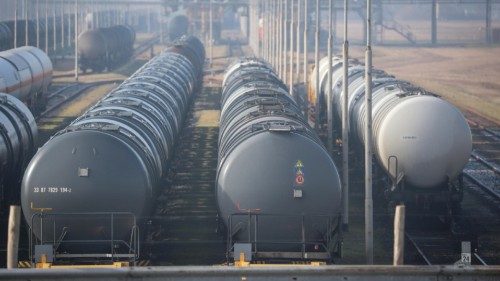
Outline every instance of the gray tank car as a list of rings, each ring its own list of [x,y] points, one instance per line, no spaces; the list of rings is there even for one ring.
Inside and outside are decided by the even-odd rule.
[[[230,249],[237,243],[251,243],[255,258],[314,259],[329,259],[340,250],[338,235],[338,220],[340,212],[341,186],[338,173],[333,161],[312,128],[306,122],[293,98],[289,96],[286,87],[279,79],[268,64],[254,59],[245,59],[230,66],[224,77],[223,86],[219,141],[219,156],[216,185],[219,213],[228,230]],[[304,249],[308,254],[302,254],[300,249]]]
[[[14,48],[14,37],[15,25],[17,24],[17,38],[18,46],[36,46],[37,40],[36,21],[32,20],[27,20],[23,19],[17,21],[17,22],[13,20],[0,22],[0,27],[3,31],[3,35],[0,35],[0,51],[7,50]],[[44,20],[42,20],[39,27],[40,29],[40,35],[39,39],[40,47],[45,46],[45,27]],[[26,43],[26,39],[28,40]]]
[[[167,32],[168,36],[171,41],[174,41],[180,38],[188,33],[189,25],[189,21],[188,17],[184,14],[180,13],[174,13],[169,17],[167,25]]]
[[[192,61],[195,66],[196,71],[196,75],[200,81],[203,75],[203,68],[205,61],[205,55],[206,57],[205,50],[203,44],[197,37],[193,36],[184,36],[172,42],[171,46],[167,48],[167,51],[181,54],[186,57],[191,61]]]
[[[64,236],[63,245],[68,245],[67,241],[82,240],[107,240],[115,238],[117,248],[122,240],[128,242],[132,235],[137,235],[133,217],[140,222],[148,216],[153,203],[155,191],[159,182],[166,173],[176,137],[179,132],[194,86],[198,82],[194,65],[188,58],[176,53],[165,51],[142,67],[128,79],[66,128],[54,136],[39,150],[30,163],[22,183],[22,206],[25,217],[38,239],[52,239]],[[112,213],[115,224],[112,230],[109,220]],[[45,209],[44,216],[37,216],[41,209]],[[176,47],[181,48],[181,41]],[[95,251],[95,247],[87,251]]]
[[[13,35],[7,23],[5,22],[0,22],[0,50],[5,50],[9,49],[12,43],[11,43],[13,40]]]
[[[135,32],[131,27],[123,25],[118,25],[106,28],[100,28],[83,32],[79,36],[78,52],[80,69],[85,72],[89,69],[91,69],[96,72],[101,72],[105,69],[110,70],[128,61],[133,53],[133,47],[135,40]]]
[[[0,93],[0,125],[3,129],[0,129],[0,204],[6,206],[13,204],[19,204],[19,186],[22,175],[26,166],[34,153],[37,136],[37,128],[34,117],[28,108],[19,100],[13,96],[5,93]]]
[[[64,17],[59,16],[53,17],[51,12],[46,23],[45,16],[41,17],[39,23],[39,30],[38,47],[44,49],[47,45],[49,53],[56,49],[59,51],[65,47],[69,47],[69,41],[66,45],[61,43],[63,35],[73,33],[75,18],[73,13],[65,14]],[[13,20],[0,22],[0,51],[6,50],[14,48],[14,34],[17,26],[17,46],[37,46],[37,27],[36,20],[30,20],[20,19],[16,21]],[[103,23],[105,17],[108,22],[117,22],[117,17],[122,17],[122,13],[116,10],[102,10],[102,11],[90,13],[91,22],[89,28],[95,25],[98,17]],[[48,30],[48,37],[44,38]],[[55,35],[54,33],[55,26]]]
[[[435,95],[404,81],[399,80],[380,70],[373,69],[373,133],[371,137],[378,162],[388,176],[390,183],[386,192],[391,200],[413,202],[423,205],[430,203],[446,202],[449,204],[439,204],[453,206],[461,200],[462,187],[460,181],[462,171],[470,156],[472,145],[471,131],[465,118],[455,106]],[[365,123],[364,88],[364,65],[356,61],[351,61],[349,67],[349,98],[350,134],[362,144],[366,138],[364,130]],[[342,59],[333,58],[333,101],[336,118],[341,119],[343,100],[345,96],[342,89]],[[322,88],[318,96],[325,96],[327,74],[320,76]],[[328,61],[323,58],[322,63],[327,70]],[[424,198],[430,202],[423,202]]]
[[[41,50],[37,48],[28,46],[18,48],[0,52],[0,92],[9,94],[28,104],[32,111],[37,112],[45,107],[45,94],[52,80],[53,67],[50,58]]]

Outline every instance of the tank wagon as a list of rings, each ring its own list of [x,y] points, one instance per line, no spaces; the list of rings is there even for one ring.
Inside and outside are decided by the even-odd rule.
[[[448,212],[459,205],[462,198],[462,171],[470,156],[472,147],[471,132],[466,120],[456,107],[437,96],[411,84],[397,79],[383,71],[373,69],[373,131],[372,140],[376,157],[389,182],[385,192],[391,202],[403,201],[419,209],[440,212],[446,207],[444,211]],[[366,138],[364,130],[366,117],[364,102],[364,65],[356,61],[351,61],[349,67],[349,103],[350,133],[361,145]],[[343,75],[341,58],[333,58],[333,93],[332,100],[337,119],[341,118],[344,95],[342,84]],[[328,59],[323,59],[320,67],[322,75],[320,77],[322,87],[319,93],[320,98],[325,95],[328,64]],[[316,98],[315,88],[311,94]]]
[[[202,83],[203,71],[203,67],[205,60],[205,55],[206,57],[204,46],[198,38],[194,36],[189,36],[185,35],[179,39],[174,41],[171,46],[167,49],[169,52],[173,52],[181,54],[187,57],[197,66],[195,70],[195,74],[198,79],[196,80]],[[199,82],[197,86],[202,85]]]
[[[36,46],[37,42],[37,33],[36,20],[17,20],[17,34],[18,46]],[[45,18],[40,18],[39,25],[39,47],[43,49],[46,45],[45,41],[47,40],[49,50],[54,50],[54,17],[47,18],[47,25],[45,22]],[[15,21],[8,21],[0,22],[0,51],[14,48],[14,43]],[[61,21],[63,20],[61,17],[55,17],[56,40],[55,44],[61,43],[62,28],[64,28],[64,34],[70,34],[69,23],[71,19],[71,26],[74,26],[74,15],[66,15],[64,20],[65,22],[64,26]],[[27,23],[28,37],[28,42],[26,42],[26,25]],[[46,39],[46,31],[48,31],[48,36]]]
[[[13,35],[11,32],[10,28],[3,22],[1,22],[0,25],[0,51],[10,49],[11,44],[14,40],[12,36]]]
[[[6,206],[13,204],[19,204],[19,186],[23,171],[34,153],[37,134],[37,128],[34,117],[28,108],[22,102],[12,95],[0,93],[0,125],[2,128],[0,131],[0,204]]]
[[[47,46],[50,51],[54,49],[54,44],[61,45],[62,38],[63,34],[66,37],[74,32],[74,26],[75,18],[73,13],[65,14],[64,18],[60,16],[53,17],[51,12],[51,16],[47,18],[47,23],[44,16],[39,17],[39,48],[45,49],[47,39]],[[36,46],[37,42],[37,31],[36,20],[31,20],[19,19],[17,22],[17,34],[18,46]],[[0,51],[15,48],[14,43],[15,21],[13,20],[0,22]],[[95,26],[95,22],[108,23],[118,22],[121,14],[119,11],[113,10],[106,10],[87,14],[86,19],[90,16],[90,23],[86,22],[86,28],[91,28]],[[28,32],[28,42],[26,42],[26,29]],[[64,46],[69,47],[66,40]],[[54,25],[55,27],[55,43],[54,40]],[[48,33],[48,37],[45,38],[46,33]],[[74,36],[70,36],[72,41]]]
[[[133,47],[135,40],[135,32],[131,27],[123,25],[118,25],[107,28],[100,28],[83,32],[79,36],[78,52],[80,69],[85,73],[89,68],[96,72],[101,72],[105,69],[111,70],[129,60],[133,53]]]
[[[220,216],[227,230],[228,240],[228,255],[239,259],[241,247],[247,247],[246,259],[331,260],[340,250],[338,220],[340,211],[341,186],[336,166],[314,131],[307,123],[301,114],[297,104],[269,65],[256,59],[244,59],[230,66],[224,77],[223,86],[219,141],[219,154],[216,185],[217,201]]]
[[[189,25],[189,21],[188,17],[184,14],[179,13],[175,13],[170,16],[170,17],[168,21],[167,29],[167,33],[170,40],[174,41],[180,38],[188,33]]]
[[[0,92],[6,93],[11,95],[26,103],[34,113],[41,111],[45,107],[46,99],[45,94],[52,80],[53,67],[50,59],[42,50],[30,46],[27,46],[0,52]]]
[[[29,164],[22,183],[21,196],[23,213],[38,242],[42,244],[59,238],[61,246],[56,251],[56,258],[61,249],[90,254],[107,249],[107,254],[116,254],[116,258],[136,258],[138,254],[138,225],[149,213],[154,201],[157,186],[167,171],[175,140],[180,130],[197,79],[196,68],[201,66],[183,55],[166,50],[142,67],[123,83],[66,128],[55,135],[40,149]],[[76,248],[74,241],[93,241],[92,247]],[[177,48],[181,48],[181,42],[177,42]],[[108,245],[114,241],[111,251]],[[105,249],[98,248],[104,244]]]

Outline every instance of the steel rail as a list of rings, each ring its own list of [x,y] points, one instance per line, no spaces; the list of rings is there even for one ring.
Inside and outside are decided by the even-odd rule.
[[[406,238],[410,241],[412,245],[417,251],[422,258],[426,263],[428,265],[432,265],[432,264],[423,251],[417,243],[413,238],[408,232],[405,232],[405,234]]]
[[[463,172],[464,176],[474,183],[476,185],[486,192],[495,199],[500,201],[500,195],[491,188],[483,183],[475,176],[474,176],[467,172]]]

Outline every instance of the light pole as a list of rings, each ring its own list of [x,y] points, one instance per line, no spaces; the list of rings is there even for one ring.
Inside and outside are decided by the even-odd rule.
[[[210,51],[209,49],[210,56],[209,60],[210,64],[210,68],[212,68],[213,62],[213,20],[213,9],[212,0],[209,0],[209,43]]]
[[[74,27],[74,32],[75,48],[74,52],[75,58],[74,73],[75,81],[78,81],[79,77],[78,76],[79,72],[78,74],[78,0],[75,0],[74,9],[74,16],[75,20]]]
[[[333,124],[332,91],[332,66],[333,60],[332,56],[333,40],[333,32],[332,28],[333,24],[333,0],[329,0],[329,15],[328,38],[328,44],[327,48],[328,58],[328,73],[327,86],[328,88],[326,93],[327,109],[327,146],[328,150],[331,155],[333,154]]]
[[[293,62],[294,48],[294,0],[290,0],[290,7],[291,13],[289,29],[290,27],[290,46],[289,67],[289,92],[290,96],[293,96],[293,81],[294,69],[293,65],[294,61]]]
[[[36,44],[37,48],[40,48],[40,33],[39,14],[39,0],[36,0]]]
[[[371,44],[372,8],[372,0],[367,0],[367,18],[366,16],[367,24],[367,29],[365,65],[365,106],[366,112],[365,135],[365,249],[367,264],[373,264],[373,211],[372,188],[372,53]]]
[[[286,85],[287,77],[287,70],[288,72],[287,66],[288,36],[287,32],[288,20],[288,0],[284,0],[284,7],[283,12],[284,14],[283,31],[283,71],[282,75],[283,75],[282,79]]]
[[[348,0],[344,0],[344,26],[343,35],[344,39],[343,48],[343,88],[342,111],[342,141],[343,185],[343,202],[342,223],[345,230],[347,231],[349,215],[349,200],[348,196],[349,192],[349,136],[349,119],[348,104],[349,92],[348,85],[349,81],[348,76],[348,51],[349,47],[348,34]]]
[[[14,48],[17,48],[17,32],[18,26],[17,28],[18,14],[18,0],[15,0],[15,4],[14,21]]]
[[[317,132],[319,128],[320,116],[320,104],[319,91],[320,87],[319,70],[319,51],[320,29],[320,18],[319,14],[320,12],[320,0],[316,0],[316,11],[315,15],[316,19],[315,44],[315,87],[316,91],[315,110],[315,128]]]
[[[301,44],[300,37],[301,17],[301,1],[303,0],[298,0],[297,3],[297,10],[296,37],[296,44],[295,65],[295,75],[297,82],[299,81],[300,77],[300,42]]]
[[[308,78],[308,39],[308,18],[309,20],[308,13],[308,0],[304,0],[304,20],[303,41],[303,81],[307,86]]]

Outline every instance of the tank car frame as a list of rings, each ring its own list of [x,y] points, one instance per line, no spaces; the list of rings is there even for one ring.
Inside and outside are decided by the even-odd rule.
[[[90,69],[94,72],[101,72],[106,69],[109,71],[127,62],[133,54],[133,48],[135,40],[135,32],[131,27],[123,25],[117,25],[106,28],[100,28],[83,32],[79,36],[78,54],[79,58],[79,68],[85,73]]]
[[[47,99],[47,90],[52,81],[52,75],[53,67],[50,58],[41,50],[35,47],[25,46],[0,52],[0,91],[14,96],[26,104],[32,112],[36,115],[44,110]]]
[[[136,71],[133,75],[64,129],[53,136],[35,155],[26,169],[21,187],[21,203],[25,219],[30,227],[30,259],[35,263],[40,263],[40,253],[54,255],[49,263],[100,263],[114,261],[136,262],[140,254],[140,228],[146,223],[152,209],[159,185],[166,177],[171,156],[194,90],[199,83],[204,51],[202,43],[196,38],[185,38],[178,41],[174,49],[169,48]],[[189,48],[193,56],[189,57],[183,52]]]
[[[20,179],[30,159],[35,151],[36,140],[38,132],[34,117],[25,104],[15,97],[8,94],[0,93],[0,214],[5,207],[13,204],[18,205],[20,200],[19,187],[20,183]]]
[[[305,121],[296,102],[288,93],[285,85],[276,75],[270,65],[257,59],[250,58],[239,60],[229,67],[224,77],[221,101],[222,107],[221,111],[219,139],[219,158],[217,170],[216,190],[220,227],[226,234],[228,262],[239,260],[243,252],[245,261],[283,262],[321,260],[327,262],[331,262],[341,255],[340,201],[341,187],[337,170],[331,158],[312,128]]]
[[[384,197],[391,211],[396,204],[405,203],[420,216],[437,215],[450,222],[454,213],[459,211],[463,195],[463,175],[462,170],[468,160],[472,145],[470,129],[463,115],[453,106],[436,95],[404,81],[399,80],[381,70],[373,69],[373,130],[372,141],[374,148],[374,170],[377,177],[383,179],[378,184],[381,191],[373,193]],[[349,125],[349,135],[355,140],[351,143],[350,154],[354,155],[356,166],[363,166],[363,155],[359,152],[364,150],[364,66],[356,60],[349,60],[349,93],[348,104],[350,120]],[[320,90],[316,90],[313,82],[308,92],[308,96],[311,112],[315,112],[316,99],[320,98],[320,124],[326,123],[326,95],[328,72],[328,61],[325,57],[320,63]],[[341,124],[342,105],[344,98],[342,87],[342,58],[334,57],[332,66],[333,86],[332,93],[333,117],[336,124]],[[335,131],[336,138],[341,139],[340,131]],[[310,81],[316,79],[314,71]],[[408,150],[419,151],[414,153]]]

